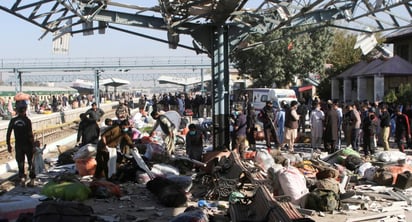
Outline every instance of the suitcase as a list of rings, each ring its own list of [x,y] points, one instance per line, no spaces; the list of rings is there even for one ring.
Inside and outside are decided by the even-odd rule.
[[[394,186],[397,188],[404,189],[409,189],[407,188],[412,187],[412,173],[409,171],[405,171],[405,172],[398,174],[396,181]]]

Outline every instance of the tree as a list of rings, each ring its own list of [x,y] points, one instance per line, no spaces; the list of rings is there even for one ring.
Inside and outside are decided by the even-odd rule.
[[[253,87],[271,87],[274,83],[277,87],[282,88],[294,83],[296,78],[302,79],[307,77],[311,73],[323,73],[325,61],[332,43],[332,35],[327,28],[315,28],[308,26],[299,26],[280,30],[267,35],[262,35],[256,34],[251,36],[247,42],[248,47],[236,51],[231,54],[231,59],[240,74],[249,74],[254,80]],[[254,45],[254,47],[249,46]]]
[[[410,103],[410,99],[412,96],[412,86],[410,83],[406,83],[406,84],[401,83],[397,89],[391,89],[384,97],[384,101],[388,103],[392,103],[403,104]]]
[[[330,52],[326,60],[326,64],[331,64],[331,68],[327,69],[324,76],[321,76],[321,82],[317,89],[318,95],[322,98],[326,99],[330,99],[331,95],[331,79],[336,76],[340,74],[344,71],[358,62],[361,61],[362,53],[360,49],[354,49],[356,41],[356,35],[352,33],[338,29],[335,29],[333,36],[333,43],[330,49],[329,48]]]

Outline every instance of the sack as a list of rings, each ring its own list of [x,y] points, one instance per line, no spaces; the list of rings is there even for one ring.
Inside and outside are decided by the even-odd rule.
[[[383,168],[380,168],[379,170],[378,168],[373,179],[373,181],[377,183],[379,185],[388,186],[392,186],[393,180],[393,175],[391,171],[387,169]]]
[[[318,180],[316,184],[316,187],[322,189],[331,190],[335,192],[335,193],[339,193],[340,189],[340,185],[338,181],[334,178],[325,178],[327,179]]]
[[[91,192],[90,188],[82,183],[78,182],[66,182],[58,183],[51,181],[44,185],[44,186],[41,191],[41,194],[51,198],[57,198],[63,200],[70,201],[74,200],[79,201],[83,201],[89,198],[89,196]]]
[[[320,189],[318,188],[309,193],[307,197],[305,208],[312,209],[312,210],[328,212],[335,210],[339,207],[339,198],[338,194],[331,190],[325,189]]]
[[[74,221],[79,222],[86,222],[95,221],[92,216],[93,212],[93,207],[89,206],[82,203],[67,201],[46,201],[36,206],[36,209],[34,215],[33,222],[55,221],[56,222],[70,222]]]
[[[25,93],[20,92],[18,93],[14,96],[14,100],[17,101],[25,101],[30,100],[30,95]]]
[[[279,171],[278,175],[278,179],[282,190],[285,195],[291,197],[291,201],[293,204],[300,205],[304,196],[309,192],[309,191],[306,186],[306,179],[302,173],[296,168],[292,166],[288,166],[290,167],[285,167]]]

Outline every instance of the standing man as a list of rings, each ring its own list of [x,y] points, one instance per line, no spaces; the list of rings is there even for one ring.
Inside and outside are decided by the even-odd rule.
[[[139,99],[138,104],[139,108],[139,112],[143,115],[146,115],[144,114],[145,112],[147,103],[147,99],[146,99],[145,95],[142,94],[140,98]]]
[[[130,109],[124,99],[123,98],[119,100],[119,104],[117,108],[116,109],[115,114],[118,120],[118,121],[122,121],[127,119],[131,116]]]
[[[257,132],[256,123],[256,115],[255,110],[253,106],[249,105],[247,109],[247,113],[248,111],[246,118],[247,125],[246,134],[246,138],[248,142],[249,146],[252,150],[256,150],[256,144],[255,133]]]
[[[352,107],[352,109],[350,117],[352,127],[351,140],[352,149],[359,152],[359,138],[361,123],[361,119],[360,114],[355,104],[353,104]]]
[[[186,135],[186,153],[189,157],[190,158],[195,160],[200,161],[202,160],[203,148],[203,135],[201,131],[197,130],[197,128],[195,124],[190,124],[188,127],[189,131]],[[199,172],[199,166],[195,166],[194,169],[195,167],[196,172]]]
[[[206,117],[211,117],[212,115],[212,97],[210,93],[207,93],[205,104],[206,106]]]
[[[298,107],[297,108],[297,114],[301,116],[300,117],[298,123],[298,132],[306,133],[305,132],[305,130],[306,116],[308,112],[308,108],[306,104],[306,100],[303,98],[302,98]]]
[[[276,148],[280,148],[280,145],[276,131],[274,123],[276,115],[275,110],[273,107],[273,105],[272,101],[266,101],[266,104],[262,109],[258,115],[258,120],[262,122],[263,124],[264,134],[266,142],[267,149],[271,149],[271,139],[273,138],[275,145]]]
[[[27,106],[26,101],[16,101],[16,108],[17,116],[12,118],[9,123],[6,135],[6,141],[9,153],[11,153],[13,149],[10,138],[11,138],[11,132],[14,131],[15,147],[15,157],[18,167],[18,175],[22,186],[26,186],[25,162],[25,158],[27,158],[29,173],[30,180],[29,185],[34,187],[35,174],[32,159],[33,159],[34,141],[34,136],[32,130],[32,123],[30,119],[26,116]]]
[[[279,139],[279,141],[282,147],[284,146],[284,140],[285,122],[285,114],[288,109],[289,109],[289,105],[284,99],[280,104],[280,108],[277,115],[276,121],[276,125],[278,130],[277,134]]]
[[[105,113],[101,108],[98,108],[96,102],[94,102],[93,101],[92,106],[88,111],[87,109],[86,114],[88,114],[90,118],[90,119],[94,120],[98,122],[100,122],[101,119]]]
[[[290,152],[294,152],[294,143],[297,137],[298,129],[298,122],[300,118],[300,116],[297,112],[298,102],[296,101],[292,101],[290,105],[290,107],[285,114],[285,139],[288,144],[288,148]]]
[[[182,94],[177,98],[178,106],[178,111],[181,116],[184,116],[185,106],[185,96],[186,95]]]
[[[89,144],[97,144],[98,141],[100,136],[100,129],[96,121],[96,120],[89,118],[88,114],[84,113],[80,114],[80,120],[81,120],[78,127],[77,139],[77,143],[81,142],[79,145],[80,147]]]
[[[338,130],[339,118],[337,110],[336,112],[337,106],[337,104],[333,104],[328,102],[327,107],[328,107],[328,111],[326,113],[325,118],[325,122],[324,127],[325,125],[324,136],[324,142],[325,142],[324,146],[328,153],[334,153],[336,148],[336,143],[338,139]]]
[[[246,146],[246,132],[247,124],[246,115],[243,113],[242,106],[241,107],[239,103],[237,107],[235,109],[235,114],[236,118],[234,126],[234,129],[236,137],[235,150],[242,156]]]
[[[310,117],[311,133],[311,138],[312,148],[316,149],[320,149],[321,148],[323,133],[323,123],[325,119],[325,117],[324,113],[321,109],[321,106],[319,102],[314,102],[314,104],[315,108],[311,111]]]
[[[396,115],[395,119],[396,123],[395,132],[395,141],[397,144],[399,151],[404,152],[407,141],[411,139],[411,134],[408,116],[406,114],[402,113],[401,108],[402,107],[398,106],[395,111],[396,111]]]
[[[390,125],[391,117],[389,111],[388,113],[388,108],[387,104],[382,104],[381,109],[381,113],[379,117],[380,119],[380,124],[382,137],[383,147],[385,151],[389,151],[390,148],[389,143],[390,129]]]
[[[166,150],[169,155],[171,155],[175,150],[175,131],[176,127],[172,121],[165,115],[161,114],[157,111],[153,111],[151,114],[152,118],[157,121],[156,122],[153,127],[152,131],[150,133],[151,136],[155,130],[160,126],[161,129],[165,135],[164,140],[164,142],[166,146]]]

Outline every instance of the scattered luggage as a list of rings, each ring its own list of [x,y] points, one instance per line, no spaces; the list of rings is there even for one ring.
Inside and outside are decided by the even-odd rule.
[[[339,195],[335,192],[331,190],[317,188],[309,193],[306,200],[305,208],[315,210],[317,211],[330,212],[339,208]]]
[[[55,221],[62,222],[74,222],[72,221],[81,222],[89,222],[94,221],[93,211],[92,207],[82,203],[77,202],[65,201],[46,201],[36,206],[36,209],[33,218],[33,222]]]
[[[394,185],[396,187],[400,189],[407,189],[411,187],[412,187],[412,173],[409,171],[405,171],[405,172],[398,174],[396,181]]]

